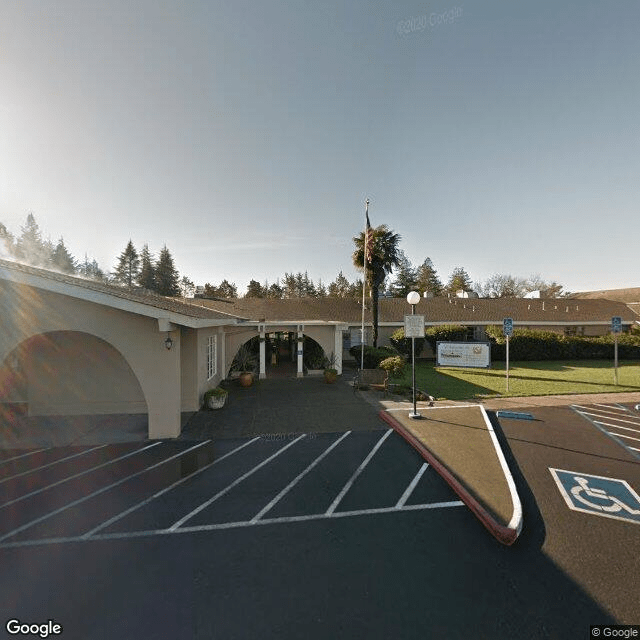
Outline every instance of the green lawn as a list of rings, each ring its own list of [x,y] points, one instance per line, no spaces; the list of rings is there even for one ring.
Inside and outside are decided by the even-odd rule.
[[[500,396],[523,396],[634,391],[640,391],[640,363],[636,361],[620,361],[618,368],[618,387],[614,383],[613,361],[589,360],[585,361],[558,361],[512,362],[509,369],[509,393],[506,392],[505,363],[497,362],[489,369],[438,367],[429,362],[419,362],[416,366],[416,387],[437,398],[459,400]],[[391,381],[411,386],[411,367],[409,363],[402,378]]]

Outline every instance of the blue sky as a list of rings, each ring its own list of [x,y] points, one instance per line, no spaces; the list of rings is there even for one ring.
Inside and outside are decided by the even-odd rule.
[[[146,242],[156,254],[166,242],[181,273],[198,283],[233,280],[242,292],[250,278],[272,282],[287,272],[307,271],[314,280],[332,281],[341,269],[350,280],[358,276],[351,264],[352,237],[363,228],[364,200],[369,196],[371,224],[385,223],[402,236],[401,247],[415,264],[430,256],[443,281],[459,265],[477,282],[499,272],[525,277],[536,273],[573,291],[638,286],[638,258],[640,147],[640,5],[634,0],[517,3],[505,1],[376,3],[359,1],[272,2],[3,0],[0,6],[0,221],[16,234],[31,210],[43,231],[55,240],[61,235],[75,257],[94,256],[103,268],[111,269],[130,237],[139,249]]]

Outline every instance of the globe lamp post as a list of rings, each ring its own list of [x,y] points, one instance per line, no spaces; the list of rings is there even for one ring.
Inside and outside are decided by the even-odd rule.
[[[409,417],[415,419],[423,417],[417,412],[416,401],[416,384],[415,361],[415,336],[412,336],[412,382],[413,404],[413,412],[409,413]],[[407,296],[407,301],[412,307],[412,315],[415,315],[415,306],[420,300],[420,294],[415,291],[411,291]]]

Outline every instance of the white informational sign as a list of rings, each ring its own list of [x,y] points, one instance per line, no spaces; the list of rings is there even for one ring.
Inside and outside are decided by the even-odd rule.
[[[513,333],[513,319],[511,318],[504,318],[503,321],[503,335],[506,336],[511,336]]]
[[[436,349],[436,362],[437,366],[470,367],[481,368],[486,368],[490,367],[490,344],[487,342],[437,342]]]
[[[611,322],[612,332],[615,333],[621,333],[622,331],[622,318],[618,316],[613,316]]]
[[[425,334],[425,321],[423,315],[405,315],[404,320],[404,330],[406,338],[424,338]]]

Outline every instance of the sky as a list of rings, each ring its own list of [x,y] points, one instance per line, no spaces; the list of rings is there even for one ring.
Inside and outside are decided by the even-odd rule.
[[[497,273],[525,277],[536,274],[571,291],[640,286],[638,241],[640,190],[640,4],[635,0],[498,1],[376,2],[329,0],[301,2],[122,0],[2,0],[0,7],[0,219],[16,236],[31,211],[45,236],[63,239],[75,258],[96,258],[102,268],[111,271],[130,238],[139,250],[146,242],[155,256],[166,243],[180,272],[198,284],[230,280],[243,293],[250,278],[271,283],[289,272],[306,271],[314,281],[332,282],[340,270],[352,281],[359,277],[351,261],[353,237],[363,230],[366,197],[372,226],[385,224],[402,237],[400,247],[415,265],[429,257],[444,282],[456,267],[464,267],[475,283]]]

